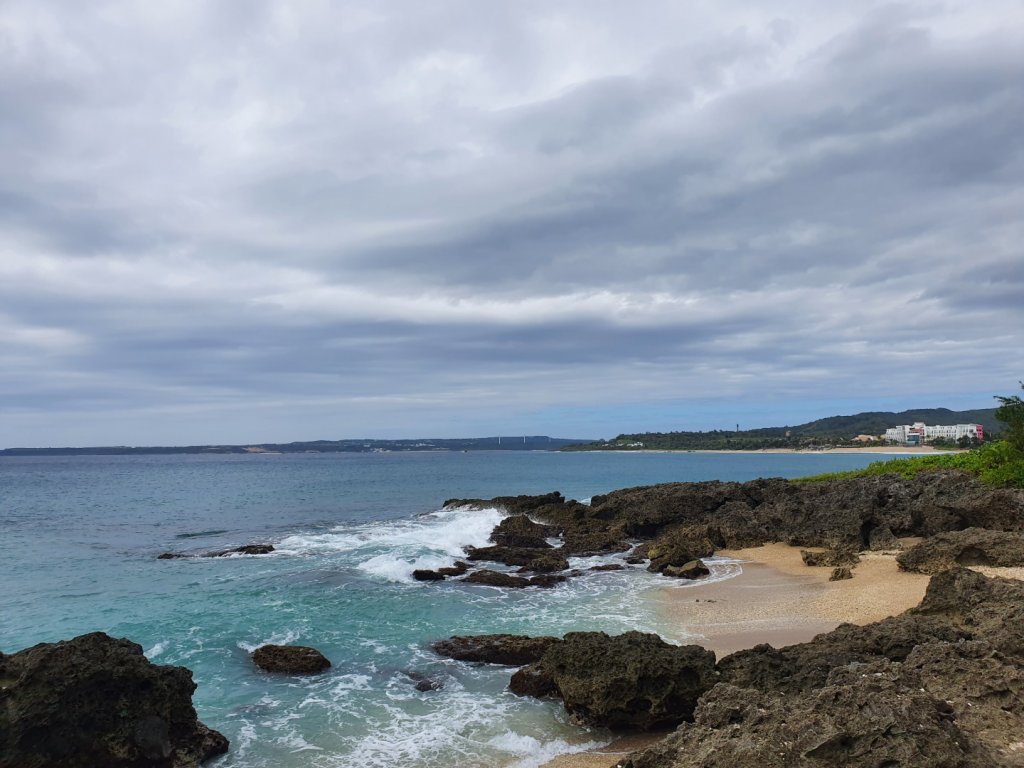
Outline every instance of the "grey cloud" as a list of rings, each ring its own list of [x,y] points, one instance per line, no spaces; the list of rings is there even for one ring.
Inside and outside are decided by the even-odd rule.
[[[454,0],[425,7],[399,2],[339,8],[301,3],[236,3],[154,10],[129,2],[102,18],[86,6],[10,2],[0,13],[7,36],[0,45],[0,185],[0,414],[17,415],[19,435],[0,441],[26,443],[57,414],[76,425],[93,424],[87,413],[138,413],[171,436],[186,422],[210,430],[188,442],[220,441],[241,433],[236,410],[248,402],[274,413],[273,429],[312,424],[318,407],[370,433],[397,429],[429,404],[452,430],[524,415],[623,405],[622,430],[638,402],[707,403],[724,397],[839,398],[999,391],[1018,378],[1021,314],[1019,191],[1024,170],[1024,50],[1012,3],[962,24],[968,5],[843,6],[837,15],[797,0],[769,15],[746,3],[722,3],[701,16],[669,2],[632,12],[615,3],[481,5]],[[925,388],[914,369],[938,371]]]

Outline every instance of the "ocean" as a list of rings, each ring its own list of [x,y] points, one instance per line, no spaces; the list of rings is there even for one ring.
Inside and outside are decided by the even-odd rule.
[[[213,764],[220,768],[392,768],[537,766],[554,755],[607,742],[609,734],[570,725],[558,703],[518,698],[505,690],[511,669],[463,664],[435,657],[427,643],[454,634],[501,632],[560,635],[573,630],[654,631],[674,642],[686,642],[686,628],[664,625],[645,597],[666,586],[685,590],[687,585],[638,570],[587,573],[553,589],[504,590],[455,582],[421,583],[410,578],[413,569],[449,565],[467,545],[483,545],[502,514],[495,510],[441,510],[444,499],[558,491],[580,500],[618,488],[662,482],[805,475],[861,467],[883,456],[831,454],[432,452],[360,454],[0,457],[0,650],[8,652],[97,630],[139,642],[152,662],[187,666],[199,686],[193,700],[201,720],[230,738],[230,753]],[[253,667],[247,653],[268,642],[314,645],[334,663],[326,674],[303,678],[266,675]],[[162,552],[200,553],[254,542],[274,544],[271,555],[157,560]],[[409,672],[427,675],[444,685],[439,691],[417,692]],[[712,578],[728,578],[738,566],[714,563]],[[606,557],[573,560],[584,568],[610,559]]]

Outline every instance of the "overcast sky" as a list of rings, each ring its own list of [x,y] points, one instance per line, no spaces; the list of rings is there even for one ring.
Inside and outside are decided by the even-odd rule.
[[[0,0],[0,446],[218,443],[327,438],[523,434],[605,438],[623,431],[791,424],[838,413],[913,407],[990,407],[1024,377],[1024,2],[666,2],[282,1],[69,2],[65,0]]]

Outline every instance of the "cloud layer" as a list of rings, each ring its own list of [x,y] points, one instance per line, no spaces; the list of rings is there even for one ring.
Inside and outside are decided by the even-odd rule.
[[[601,435],[632,429],[714,427],[731,401],[765,425],[827,414],[834,403],[985,406],[990,393],[1010,391],[1024,369],[1024,10],[1019,2],[887,4],[717,3],[711,8],[652,1],[639,12],[616,2],[272,2],[88,3],[6,0],[0,14],[0,445],[215,442],[355,436],[461,435],[506,432]]]

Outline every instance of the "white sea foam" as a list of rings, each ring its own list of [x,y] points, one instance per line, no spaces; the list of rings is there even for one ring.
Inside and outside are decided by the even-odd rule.
[[[244,640],[239,640],[235,643],[237,647],[250,653],[263,645],[271,644],[280,645],[288,645],[299,639],[301,634],[297,631],[291,629],[275,633],[263,640],[255,643],[250,643]]]
[[[409,519],[340,526],[327,533],[295,534],[284,539],[277,547],[281,553],[295,555],[346,556],[360,571],[378,580],[396,583],[415,583],[411,573],[417,569],[434,569],[451,564],[452,559],[463,556],[465,547],[487,545],[491,531],[505,515],[497,509],[454,508],[441,510]]]
[[[169,640],[163,640],[156,643],[154,646],[144,653],[145,657],[150,660],[158,657],[164,653],[169,645]]]
[[[520,759],[511,768],[537,768],[560,754],[576,753],[594,749],[604,746],[602,742],[592,741],[573,744],[561,739],[557,739],[543,742],[533,737],[508,731],[489,740],[489,745]]]

